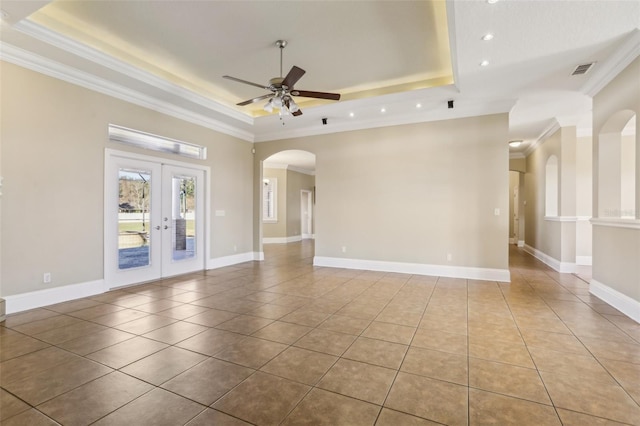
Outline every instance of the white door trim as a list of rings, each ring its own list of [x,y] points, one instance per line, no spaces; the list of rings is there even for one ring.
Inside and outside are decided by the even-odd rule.
[[[301,226],[301,239],[309,239],[313,238],[313,218],[312,191],[308,190],[301,190]],[[306,194],[306,198],[307,202],[306,209],[308,215],[306,219],[304,217],[305,206],[303,204],[304,198],[302,194]],[[302,223],[303,219],[307,221],[306,225],[307,233],[303,232],[303,228]]]
[[[113,271],[109,271],[109,267],[117,263],[117,259],[114,260],[112,250],[108,250],[108,243],[114,224],[109,222],[110,216],[106,214],[106,208],[111,201],[112,189],[110,185],[111,176],[109,175],[112,163],[118,159],[124,159],[144,161],[154,163],[161,165],[170,165],[190,169],[199,170],[204,172],[204,217],[203,221],[204,229],[204,256],[202,270],[206,269],[207,263],[210,257],[211,249],[211,238],[210,234],[211,224],[211,186],[210,182],[211,176],[211,167],[197,164],[130,152],[105,148],[104,190],[103,211],[105,214],[103,221],[103,227],[104,231],[103,238],[104,256],[103,271],[103,275],[105,283],[105,291],[118,287],[118,285],[113,285],[110,279]]]

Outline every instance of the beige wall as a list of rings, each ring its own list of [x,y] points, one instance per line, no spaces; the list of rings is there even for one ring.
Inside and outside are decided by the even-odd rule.
[[[291,170],[287,170],[287,237],[301,236],[301,190],[305,190],[312,191],[315,184],[315,177],[311,175],[301,173]]]
[[[545,168],[548,159],[554,154],[560,160],[561,131],[559,129],[527,157],[525,181],[525,198],[527,202],[525,209],[525,244],[541,251],[557,260],[561,258],[561,243],[559,227],[559,222],[552,222],[544,219],[545,215]]]
[[[0,295],[4,296],[103,279],[103,204],[105,148],[125,150],[161,157],[176,158],[170,155],[128,148],[107,140],[107,127],[110,123],[207,146],[209,151],[209,160],[183,160],[211,167],[211,212],[224,209],[225,217],[211,217],[211,258],[234,254],[252,251],[253,229],[253,180],[251,144],[217,132],[27,70],[2,61],[0,86],[2,90],[0,136],[2,141],[0,166],[4,177],[1,232],[2,267]],[[52,273],[52,284],[42,284],[43,272]]]
[[[526,158],[510,158],[509,163],[509,170],[524,173],[526,172]]]
[[[509,238],[513,238],[515,235],[517,230],[514,227],[514,216],[515,212],[514,203],[514,192],[515,188],[519,186],[519,182],[520,172],[510,171],[509,174]]]
[[[635,220],[636,228],[628,227],[615,227],[604,224],[594,225],[593,230],[593,268],[592,273],[593,279],[635,300],[640,303],[640,261],[640,229],[637,228],[639,221]],[[594,97],[593,104],[593,117],[594,139],[593,143],[594,169],[594,178],[593,182],[594,192],[594,213],[599,212],[598,199],[600,195],[598,176],[600,135],[610,118],[620,111],[627,110],[634,112],[637,118],[640,112],[640,58],[636,58],[630,65],[617,76]],[[635,187],[636,195],[636,218],[640,220],[640,173],[636,170],[636,183]],[[636,132],[635,138],[636,148],[636,168],[640,163],[640,132]]]
[[[499,114],[470,118],[381,128],[268,142],[256,144],[255,171],[259,174],[262,160],[277,152],[288,149],[302,149],[316,154],[316,256],[506,269],[508,265],[508,148],[507,144],[508,114]],[[257,225],[255,250],[260,250]],[[494,208],[500,208],[501,216],[494,216]],[[254,201],[259,202],[258,190],[254,190]],[[446,261],[447,252],[452,254],[452,261]]]
[[[287,170],[283,169],[277,169],[265,168],[263,171],[263,178],[277,178],[277,188],[276,192],[277,200],[277,222],[263,222],[263,237],[268,238],[283,238],[287,236],[287,215],[288,211],[287,206]]]
[[[576,150],[576,215],[578,218],[576,225],[576,256],[590,258],[592,255],[592,226],[589,220],[592,215],[592,178],[592,137],[581,137],[577,139]]]

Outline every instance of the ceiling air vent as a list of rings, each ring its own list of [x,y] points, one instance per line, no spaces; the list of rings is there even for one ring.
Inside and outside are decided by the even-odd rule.
[[[583,75],[587,73],[595,63],[596,62],[592,62],[592,63],[578,65],[572,73],[571,75],[573,76],[578,75]]]

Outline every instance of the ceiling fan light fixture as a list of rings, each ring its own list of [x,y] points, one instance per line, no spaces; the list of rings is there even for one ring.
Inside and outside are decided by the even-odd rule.
[[[482,38],[483,41],[489,41],[493,39],[494,37],[495,36],[491,33],[488,33],[482,36]]]
[[[292,98],[289,102],[289,108],[288,106],[289,112],[294,113],[300,110],[297,104],[295,103],[293,99]]]
[[[272,99],[271,99],[264,105],[263,109],[268,112],[270,113],[273,112],[273,106]]]

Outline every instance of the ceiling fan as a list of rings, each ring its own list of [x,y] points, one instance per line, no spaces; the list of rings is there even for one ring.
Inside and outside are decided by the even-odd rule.
[[[264,111],[272,112],[274,108],[279,109],[282,116],[283,111],[291,113],[294,116],[302,115],[302,112],[294,100],[293,96],[333,100],[340,100],[340,94],[321,92],[301,90],[294,89],[295,83],[304,75],[306,71],[294,65],[287,75],[283,79],[282,74],[282,62],[283,50],[287,44],[287,40],[278,40],[274,43],[280,50],[280,77],[271,78],[268,85],[263,85],[226,75],[223,78],[269,90],[271,93],[238,103],[237,106],[245,106],[262,100],[269,99],[267,103],[264,107]]]

